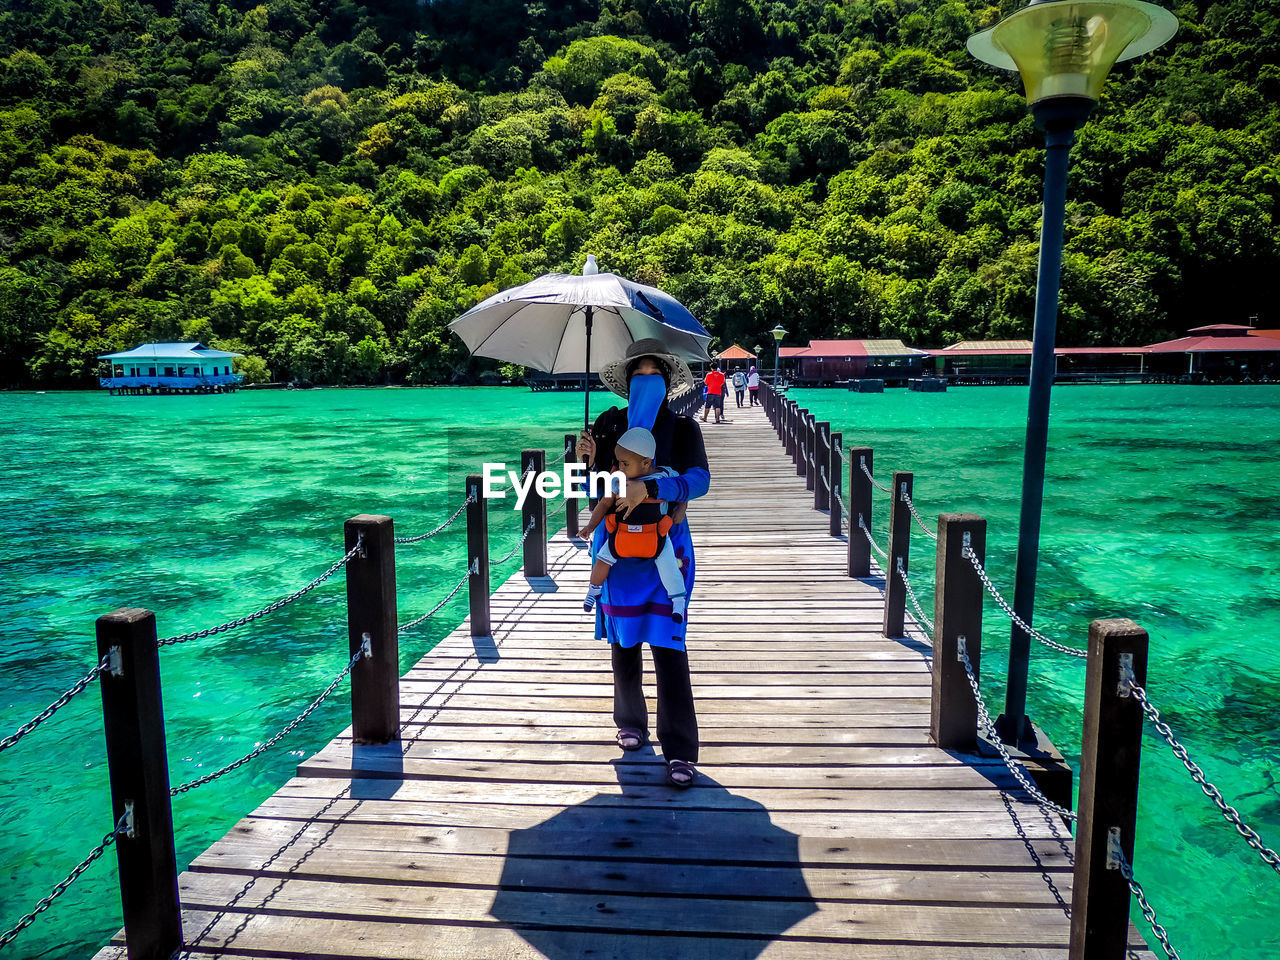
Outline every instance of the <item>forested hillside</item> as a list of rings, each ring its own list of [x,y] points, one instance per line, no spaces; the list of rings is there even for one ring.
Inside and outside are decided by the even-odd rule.
[[[722,343],[765,344],[767,329],[782,322],[794,343],[818,336],[898,336],[915,345],[1030,335],[1044,153],[1015,76],[973,61],[963,41],[1016,7],[965,0],[523,2],[472,0],[357,5],[349,0],[179,1],[0,0],[0,384],[92,385],[97,354],[151,340],[199,340],[245,353],[249,377],[329,382],[431,382],[478,369],[444,324],[482,297],[546,271],[579,269],[588,251],[606,268],[664,288],[684,301]],[[1198,324],[1263,315],[1274,325],[1280,250],[1275,224],[1280,175],[1280,1],[1181,4],[1177,37],[1154,54],[1117,68],[1073,155],[1059,343],[1076,345],[1147,342]]]

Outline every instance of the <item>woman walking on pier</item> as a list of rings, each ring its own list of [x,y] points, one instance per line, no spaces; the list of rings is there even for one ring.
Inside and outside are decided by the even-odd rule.
[[[685,643],[689,614],[680,623],[672,620],[672,604],[652,560],[621,558],[615,563],[604,585],[601,600],[596,606],[596,636],[610,641],[614,688],[614,713],[618,742],[624,750],[638,750],[648,739],[647,709],[642,686],[642,645],[649,644],[653,658],[657,690],[657,736],[667,763],[667,780],[676,787],[688,787],[694,780],[699,747],[698,730]],[[593,471],[615,470],[614,446],[625,431],[639,426],[652,432],[655,442],[654,467],[671,467],[677,475],[628,483],[625,495],[617,497],[619,507],[635,507],[647,499],[667,500],[674,523],[668,535],[683,574],[686,598],[691,598],[695,568],[693,545],[685,515],[685,504],[709,491],[710,474],[701,432],[694,418],[672,414],[666,398],[694,383],[689,367],[654,339],[633,342],[622,360],[606,365],[599,373],[606,386],[629,401],[625,410],[614,406],[600,415],[591,430],[583,432],[576,446],[577,455]],[[602,524],[593,536],[591,553],[593,560],[606,534]]]

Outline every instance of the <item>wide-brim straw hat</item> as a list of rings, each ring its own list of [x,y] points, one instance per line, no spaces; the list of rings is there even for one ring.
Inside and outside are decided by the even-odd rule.
[[[629,382],[625,372],[631,362],[642,357],[651,357],[663,368],[668,388],[667,397],[674,397],[693,387],[693,375],[686,362],[674,354],[659,340],[652,338],[636,340],[628,346],[622,359],[610,362],[602,367],[599,372],[601,380],[608,389],[625,399],[629,394]]]

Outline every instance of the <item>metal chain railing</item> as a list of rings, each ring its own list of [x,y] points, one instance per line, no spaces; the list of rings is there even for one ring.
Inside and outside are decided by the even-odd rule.
[[[838,490],[832,489],[831,493],[835,497],[841,508],[841,524],[847,530],[851,527],[848,519],[850,512],[845,502],[841,496]]]
[[[934,629],[934,623],[925,614],[912,586],[908,576],[903,566],[902,558],[898,557],[896,566],[897,572],[905,587],[908,596],[920,620],[931,633]]]
[[[54,886],[49,894],[40,901],[12,927],[0,935],[0,950],[4,949],[17,937],[19,933],[33,922],[38,915],[49,908],[116,840],[120,835],[128,833],[132,830],[131,818],[132,814],[131,809],[121,816],[112,832],[108,833],[103,839],[64,879]]]
[[[181,643],[210,636],[242,626],[261,618],[301,598],[325,582],[346,565],[363,549],[364,533],[359,532],[356,543],[341,559],[337,561],[318,577],[294,593],[271,604],[253,613],[218,626],[159,640],[157,645],[162,646]]]
[[[860,457],[860,468],[869,481],[877,488],[883,492],[888,493],[892,493],[891,487],[882,484],[876,481],[874,477],[869,470],[866,465],[865,457]]]
[[[1256,831],[1244,823],[1238,811],[1226,802],[1220,790],[1208,780],[1202,768],[1191,759],[1186,749],[1163,720],[1158,710],[1150,701],[1144,688],[1134,683],[1131,675],[1122,677],[1148,717],[1179,760],[1204,793],[1218,808],[1225,820],[1232,825],[1249,846],[1276,872],[1280,874],[1280,854],[1266,845]]]
[[[1180,956],[1170,941],[1166,929],[1159,923],[1156,913],[1147,900],[1144,890],[1133,874],[1132,868],[1119,847],[1109,851],[1109,859],[1114,861],[1114,868],[1120,870],[1128,885],[1130,890],[1138,902],[1141,911],[1151,928],[1168,960],[1180,960]],[[1111,867],[1111,861],[1107,865]]]
[[[441,609],[467,584],[468,580],[478,572],[480,559],[476,558],[463,576],[457,583],[446,597],[434,606],[431,610],[417,618],[399,627],[397,633],[402,633],[411,630],[431,617]]]
[[[907,505],[912,516],[923,532],[934,540],[938,539],[937,533],[929,528],[925,523],[918,512],[913,500],[909,494],[903,491],[902,498]]]
[[[566,443],[565,447],[561,454],[554,459],[547,462],[548,466],[558,463],[567,458],[568,455],[573,452],[573,444]]]
[[[170,789],[170,796],[177,796],[214,781],[246,764],[279,743],[310,717],[349,674],[359,660],[371,655],[368,638],[324,690],[296,717],[271,738],[240,758],[215,771]],[[132,811],[127,811],[108,835],[58,884],[12,927],[0,935],[0,949],[4,949],[43,912],[49,908],[121,835],[131,832]],[[363,548],[364,535],[362,531],[351,550],[318,577],[294,593],[250,614],[218,626],[158,640],[157,646],[177,644],[214,635],[248,624],[301,598],[328,580],[354,558]],[[100,662],[45,709],[0,742],[0,752],[13,746],[82,692],[109,667],[110,656],[104,656]],[[446,597],[424,615],[400,627],[398,633],[414,628],[443,608],[479,570],[479,559],[474,559],[467,571]],[[428,533],[412,537],[396,537],[395,543],[414,543],[432,538],[451,526],[476,498],[470,495],[447,520]],[[496,563],[505,563],[521,548],[536,525],[532,518],[513,550]],[[567,444],[565,449],[552,463],[558,463],[572,453],[572,444]]]
[[[840,519],[841,527],[846,530],[849,530],[848,515],[848,510],[843,500],[840,495],[839,490],[833,486],[828,477],[825,466],[819,465],[820,473],[823,483],[831,497],[834,497],[841,507],[841,514]],[[838,447],[833,447],[838,454]]]
[[[170,789],[170,796],[178,796],[198,787],[207,784],[244,765],[280,742],[302,723],[328,698],[361,658],[371,655],[367,638],[365,644],[356,652],[323,692],[317,697],[294,719],[269,740],[260,744],[249,753],[216,771]]]
[[[1085,659],[1089,656],[1087,650],[1071,647],[1054,641],[1032,627],[1020,618],[1012,607],[996,588],[972,549],[965,547],[962,552],[967,556],[987,591],[1007,616],[1026,633],[1047,647],[1077,658]]]
[[[827,474],[825,465],[819,463],[819,472],[823,486],[827,491],[829,496],[834,496],[838,501],[840,500],[838,491],[833,486]],[[842,506],[844,501],[840,501]]]
[[[879,547],[875,542],[868,528],[866,526],[862,514],[858,514],[858,526],[862,531],[872,549],[883,559],[888,559],[888,554]]]
[[[496,566],[503,564],[512,558],[522,547],[535,525],[535,519],[531,517],[522,535],[507,555],[500,559],[495,561],[491,561],[491,565]]]
[[[394,542],[398,544],[409,544],[423,541],[431,538],[441,533],[453,524],[469,505],[475,503],[477,498],[473,495],[469,495],[450,517],[434,529],[427,533],[410,537],[395,537]]]
[[[1026,773],[1011,757],[997,732],[979,688],[967,650],[965,639],[961,636],[958,640],[958,658],[964,665],[970,686],[977,705],[979,724],[989,740],[997,749],[1005,765],[1023,788],[1038,804],[1072,822],[1078,818],[1075,813],[1055,803],[1044,795],[1030,779]]]
[[[85,689],[107,668],[109,657],[104,655],[101,661],[87,674],[79,680],[41,712],[21,726],[12,734],[0,741],[0,753],[14,745],[48,719]]]

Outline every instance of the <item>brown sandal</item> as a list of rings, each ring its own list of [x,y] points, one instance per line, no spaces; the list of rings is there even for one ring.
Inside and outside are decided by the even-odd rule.
[[[693,765],[685,761],[677,759],[670,759],[667,765],[667,782],[673,786],[683,789],[691,786],[696,776],[696,770]]]
[[[644,735],[641,731],[630,728],[623,728],[618,730],[615,739],[624,751],[634,751],[640,749],[644,744]]]

